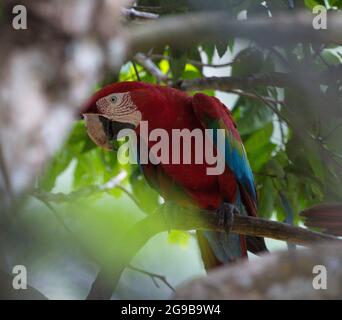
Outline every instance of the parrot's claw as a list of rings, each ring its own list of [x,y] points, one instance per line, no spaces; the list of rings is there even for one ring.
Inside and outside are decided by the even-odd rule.
[[[231,230],[234,222],[234,216],[239,214],[239,211],[237,207],[229,203],[224,202],[221,205],[217,210],[216,212],[218,219],[218,225],[221,227],[226,227],[228,228],[227,232],[230,233]]]

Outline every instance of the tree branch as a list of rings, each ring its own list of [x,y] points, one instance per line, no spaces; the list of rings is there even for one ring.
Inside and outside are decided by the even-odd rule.
[[[166,277],[155,273],[149,272],[145,270],[129,265],[128,268],[134,271],[141,273],[150,277],[157,288],[159,288],[159,286],[156,280],[157,279],[158,279],[166,285],[171,290],[174,292],[175,292],[175,290],[167,280]]]
[[[238,59],[234,60],[230,62],[220,64],[216,64],[204,63],[201,61],[194,60],[190,59],[187,60],[188,63],[193,65],[196,66],[204,67],[219,68],[232,66],[234,63],[238,62]],[[171,60],[171,58],[172,57],[161,54],[151,54],[147,56],[152,59],[158,59]]]
[[[137,52],[146,52],[151,48],[169,45],[173,47],[190,47],[195,44],[206,42],[212,43],[218,41],[223,40],[233,36],[254,40],[264,45],[271,45],[295,43],[299,42],[310,43],[342,43],[342,35],[340,31],[342,28],[341,12],[335,12],[328,15],[328,28],[325,30],[315,30],[312,25],[314,15],[306,11],[300,11],[289,15],[285,14],[276,16],[278,18],[264,18],[256,17],[241,21],[233,19],[229,15],[221,13],[196,13],[164,17],[155,22],[135,28],[130,29],[127,34],[130,54],[131,55]]]
[[[154,13],[139,11],[133,8],[122,8],[122,14],[126,17],[130,19],[137,19],[135,18],[141,19],[154,20],[159,18],[159,15]]]
[[[2,148],[2,144],[0,142],[0,171],[2,178],[4,186],[4,189],[8,196],[10,202],[13,203],[14,203],[14,197],[12,189],[11,182],[8,171],[5,159]]]
[[[98,261],[89,251],[87,247],[78,235],[66,224],[64,220],[55,208],[42,196],[36,196],[38,200],[39,200],[47,207],[57,220],[69,234],[80,246],[83,252],[93,261]],[[152,279],[153,283],[159,288],[159,286],[156,280],[157,278],[173,291],[175,291],[174,289],[167,280],[165,276],[154,273],[129,265],[126,267],[131,270],[135,271],[148,276]],[[120,189],[127,193],[136,204],[139,205],[135,198],[124,188],[120,186]]]
[[[265,74],[258,74],[246,76],[211,77],[193,79],[191,80],[184,80],[178,83],[178,88],[182,90],[188,91],[203,90],[210,89],[222,91],[227,91],[237,89],[243,89],[254,88],[260,86],[264,86],[289,87],[293,86],[291,79],[293,77],[285,73],[277,72],[272,72]]]
[[[166,74],[164,74],[152,60],[145,55],[141,53],[137,53],[134,57],[134,60],[138,62],[144,69],[154,76],[155,76],[158,82],[165,82],[170,79],[169,78]]]
[[[193,280],[176,291],[175,299],[200,299],[198,300],[222,299],[226,300],[232,299],[236,300],[243,299],[273,300],[316,299],[340,299],[342,295],[342,252],[340,243],[326,243],[313,246],[303,250],[280,252],[267,255],[264,255],[262,259],[256,259],[252,261],[243,261],[232,266],[227,265],[219,269],[209,272],[208,276]],[[314,285],[314,278],[321,274],[320,284],[324,284],[324,274],[326,275],[326,287],[319,290],[315,289]],[[322,266],[317,274],[313,273],[315,266]],[[326,270],[325,274],[322,267]]]
[[[224,227],[218,225],[217,216],[211,211],[206,210],[196,211],[190,211],[184,208],[180,208],[171,212],[172,218],[166,222],[164,215],[159,212],[153,214],[136,223],[120,242],[125,244],[124,248],[117,246],[114,250],[112,256],[112,263],[109,264],[110,267],[103,267],[100,271],[92,286],[87,299],[110,299],[118,283],[123,271],[137,252],[141,249],[148,240],[157,234],[171,229],[186,230],[210,230],[215,231],[232,230],[232,232],[245,235],[266,237],[306,246],[314,242],[334,240],[339,241],[336,237],[319,233],[277,222],[250,217],[238,216],[234,216],[234,222],[232,226],[228,225]],[[116,259],[120,256],[120,260]]]

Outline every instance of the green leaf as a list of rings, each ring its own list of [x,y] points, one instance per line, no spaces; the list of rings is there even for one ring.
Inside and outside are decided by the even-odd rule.
[[[231,51],[229,52],[233,52],[235,43],[235,39],[234,38],[230,38],[228,41],[228,49]]]
[[[273,131],[273,124],[269,122],[266,126],[255,132],[246,140],[244,144],[246,149],[251,166],[254,172],[258,172],[271,158],[272,151],[275,149],[276,145],[271,143],[270,139],[272,135]]]
[[[213,44],[205,44],[204,46],[203,44],[203,49],[207,56],[208,62],[208,64],[211,64],[212,62],[215,51],[215,45]]]
[[[270,218],[272,215],[274,209],[275,193],[274,187],[272,182],[272,178],[266,177],[263,181],[261,186],[261,190],[259,198],[259,201],[258,212],[260,216],[266,218]]]
[[[170,67],[173,77],[173,81],[176,82],[180,79],[184,71],[186,65],[187,59],[187,55],[186,51],[180,50],[176,48],[171,48],[170,51]]]
[[[198,48],[196,47],[189,51],[188,55],[188,59],[196,61],[200,63],[202,61],[200,53]],[[203,66],[196,66],[200,73],[201,76],[203,71]],[[183,77],[184,79],[188,79],[184,74]]]
[[[219,57],[221,58],[226,52],[228,48],[228,41],[221,41],[217,43],[216,44],[216,49]]]
[[[168,234],[168,241],[170,244],[174,244],[184,247],[188,246],[190,238],[190,234],[188,232],[184,231],[175,230],[171,230]]]
[[[249,47],[245,49],[240,51],[237,55],[234,60],[234,63],[232,67],[232,75],[235,76],[242,76],[254,74],[259,72],[261,69],[263,65],[264,60],[262,51],[254,47]]]
[[[83,153],[93,149],[97,146],[90,140],[86,132],[84,121],[77,121],[74,125],[69,137],[62,147],[56,154],[45,169],[43,174],[39,177],[38,182],[39,187],[46,191],[50,191],[55,186],[56,180],[60,174],[64,172],[73,160]]]
[[[305,6],[309,8],[309,9],[313,9],[314,7],[318,5],[322,5],[325,6],[324,0],[304,0]]]
[[[234,119],[236,120],[237,125],[240,135],[243,136],[248,135],[262,128],[267,124],[273,121],[273,112],[268,108],[264,105],[258,101],[254,99],[244,97],[240,97],[237,101],[234,107],[233,112]]]
[[[152,213],[158,208],[159,204],[159,195],[155,190],[151,188],[143,176],[137,172],[136,172],[131,175],[130,180],[131,185],[133,194],[136,198],[144,211],[149,214]]]

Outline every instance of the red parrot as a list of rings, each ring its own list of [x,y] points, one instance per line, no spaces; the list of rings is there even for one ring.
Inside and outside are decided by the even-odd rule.
[[[123,82],[111,84],[98,91],[89,101],[83,110],[87,131],[92,140],[99,146],[111,150],[111,141],[116,139],[118,131],[123,128],[130,128],[135,130],[139,141],[140,123],[147,120],[149,132],[160,127],[170,133],[174,129],[199,129],[203,132],[207,129],[224,129],[224,143],[225,147],[221,154],[224,159],[224,170],[222,174],[216,175],[208,175],[206,170],[209,166],[207,162],[186,164],[161,163],[156,165],[150,162],[140,165],[143,175],[151,186],[157,190],[166,201],[172,201],[181,206],[194,206],[205,209],[216,210],[219,216],[223,214],[231,215],[237,207],[239,214],[257,216],[257,198],[253,175],[241,139],[231,114],[227,107],[216,98],[200,93],[190,96],[177,89],[138,82]],[[247,256],[247,250],[257,253],[267,250],[263,238],[246,236],[225,232],[197,231],[198,241],[205,268],[209,269]],[[148,141],[146,146],[150,149],[155,142]],[[194,158],[192,141],[191,158]]]

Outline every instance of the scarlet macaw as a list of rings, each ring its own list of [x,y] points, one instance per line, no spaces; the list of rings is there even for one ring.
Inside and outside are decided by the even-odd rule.
[[[122,82],[106,86],[95,94],[86,105],[83,111],[88,133],[91,138],[97,145],[107,149],[111,149],[111,140],[115,139],[118,131],[123,128],[134,128],[139,136],[139,124],[141,120],[148,121],[150,131],[156,128],[163,128],[169,133],[174,129],[221,129],[225,129],[225,148],[224,152],[225,162],[224,172],[219,175],[208,175],[206,171],[208,164],[204,162],[203,164],[166,164],[162,163],[157,165],[150,163],[140,165],[142,171],[149,184],[158,191],[166,201],[171,200],[182,206],[195,206],[206,209],[217,210],[218,214],[237,208],[241,215],[257,216],[257,196],[252,172],[239,134],[230,112],[217,98],[198,93],[192,97],[177,89],[138,82]],[[205,268],[208,269],[247,256],[247,249],[255,254],[267,250],[263,238],[256,237],[242,236],[232,233],[206,231],[202,232],[197,231],[198,240]],[[149,149],[154,143],[148,142]]]

